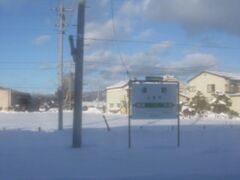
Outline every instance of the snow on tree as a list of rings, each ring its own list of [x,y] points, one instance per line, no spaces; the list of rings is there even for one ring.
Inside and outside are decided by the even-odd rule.
[[[190,107],[195,109],[195,110],[197,114],[202,115],[205,111],[209,110],[209,104],[206,97],[205,97],[199,90],[194,97],[192,99],[190,103]]]
[[[64,108],[67,109],[72,109],[73,105],[73,101],[74,93],[73,95],[74,89],[74,74],[72,73],[67,73],[69,74],[65,74],[63,78],[63,88],[64,104]]]
[[[238,113],[235,111],[231,110],[231,104],[232,106],[231,98],[226,95],[225,93],[221,92],[216,92],[213,96],[212,100],[209,102],[207,97],[206,97],[201,93],[203,92],[198,91],[188,104],[183,105],[182,109],[181,107],[181,112],[184,117],[198,115],[199,117],[203,117],[203,116],[207,117],[209,113],[222,114],[227,116],[230,118],[239,117],[239,113]]]
[[[216,92],[214,95],[213,93],[214,99],[210,102],[211,106],[213,112],[218,114],[223,113],[228,113],[230,110],[230,108],[232,104],[230,97],[229,97],[224,93],[220,92]]]

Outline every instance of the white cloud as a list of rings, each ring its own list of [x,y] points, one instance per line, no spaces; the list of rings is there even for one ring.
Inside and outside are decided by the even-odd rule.
[[[98,20],[102,18],[103,17],[98,15],[95,19],[86,24],[86,30],[85,37],[102,38],[112,38],[114,37],[113,30],[115,27],[117,37],[120,38],[125,35],[133,31],[135,20],[131,14],[138,14],[140,10],[141,9],[133,6],[135,5],[130,2],[132,1],[127,1],[123,3],[121,7],[116,6],[116,2],[114,7],[114,16],[112,20],[112,18],[110,5],[110,1],[108,0],[101,0],[100,2],[100,6],[102,5],[106,6],[108,3],[108,9],[104,9],[105,11],[108,10],[109,14],[108,13],[108,18],[103,20]],[[91,15],[90,13],[89,16]]]
[[[218,64],[218,60],[215,56],[211,54],[201,53],[190,53],[181,58],[182,59],[168,61],[165,57],[161,56],[172,48],[172,42],[162,42],[151,47],[145,52],[137,52],[130,54],[124,54],[120,55],[109,50],[100,50],[91,54],[85,56],[85,61],[87,61],[85,64],[85,76],[89,79],[96,81],[96,77],[98,79],[100,84],[103,83],[108,85],[114,82],[126,79],[127,77],[127,70],[130,72],[131,78],[137,77],[141,77],[149,75],[157,75],[172,74],[178,76],[184,77],[188,77],[198,72],[215,68]],[[123,65],[122,60],[124,61],[125,66]]]
[[[126,1],[122,6],[120,10],[121,13],[133,21],[137,21],[138,19],[145,20],[153,20],[156,22],[171,22],[180,24],[189,34],[194,34],[204,32],[215,31],[219,31],[240,35],[240,21],[237,20],[240,16],[239,12],[240,2],[239,0],[229,0],[231,1],[223,0],[160,0],[133,0],[131,1]]]
[[[86,66],[85,73],[89,74],[97,72],[99,70],[108,69],[115,66],[116,64],[117,66],[119,62],[117,58],[117,55],[113,54],[112,52],[107,50],[105,51],[101,50],[103,51],[95,51],[95,52],[85,56],[85,62]]]
[[[33,41],[35,45],[41,45],[45,44],[49,42],[51,38],[51,36],[47,35],[43,35],[39,36],[35,38],[34,39]]]
[[[212,67],[216,65],[217,59],[213,55],[209,54],[197,53],[193,53],[195,54],[190,54],[186,55],[184,59],[181,61],[177,63],[176,67],[184,67],[188,68],[197,67],[204,67],[202,68]]]
[[[116,17],[114,20],[114,25],[116,26],[113,26],[113,22],[112,19],[109,19],[102,23],[97,22],[93,22],[89,23],[86,25],[85,38],[87,39],[86,42],[84,43],[88,44],[89,47],[95,47],[97,43],[98,45],[99,43],[99,41],[89,40],[88,39],[108,39],[106,40],[113,39],[122,39],[120,38],[124,37],[124,40],[127,36],[126,35],[133,30],[130,21],[122,21],[118,18]],[[116,34],[113,33],[113,28],[115,28],[115,30]]]
[[[145,30],[144,30],[137,35],[136,38],[141,40],[145,40],[150,38],[151,37],[155,34],[155,31],[152,29],[147,29]]]
[[[218,63],[218,59],[214,55],[203,53],[199,53],[197,48],[193,53],[188,53],[184,56],[174,60],[170,59],[163,55],[169,52],[174,47],[174,42],[164,41],[150,47],[146,50],[134,52],[130,54],[124,54],[120,55],[112,51],[112,47],[107,50],[99,50],[94,52],[88,51],[86,56],[85,73],[90,85],[90,82],[98,83],[108,85],[113,82],[125,79],[126,75],[126,67],[130,72],[133,78],[148,75],[155,75],[172,74],[178,76],[188,76],[201,71],[217,67]],[[155,22],[175,22],[181,24],[187,31],[192,33],[201,32],[208,30],[217,29],[214,27],[221,27],[219,24],[222,24],[222,31],[230,32],[229,29],[224,27],[225,21],[222,19],[220,20],[224,22],[218,22],[218,15],[217,10],[212,10],[216,13],[215,18],[211,15],[210,20],[206,21],[205,12],[210,11],[208,5],[211,0],[186,0],[187,2],[179,0],[133,0],[129,1],[125,1],[117,4],[123,4],[120,8],[115,5],[114,22],[116,26],[117,38],[121,39],[137,39],[144,40],[155,36],[156,30],[145,26],[144,22],[151,20]],[[85,38],[94,38],[109,39],[113,38],[112,19],[108,13],[108,18],[104,19],[91,21],[86,26]],[[87,44],[91,43],[92,46],[96,48],[96,44],[101,44],[98,48],[102,49],[102,44],[92,41],[88,41]],[[127,67],[122,66],[121,58],[122,58]],[[105,4],[104,0],[101,2],[106,6],[111,6],[106,4]],[[194,27],[199,27],[197,32]],[[217,4],[216,0],[212,0]],[[139,30],[135,28],[139,26]],[[140,27],[138,23],[142,24]],[[219,16],[222,18],[224,15]]]
[[[104,23],[100,23],[94,22],[88,23],[86,26],[86,30],[85,37],[88,38],[103,38],[101,39],[108,38],[112,38],[113,36],[112,22],[113,21],[109,20]]]
[[[155,21],[175,22],[180,24],[190,33],[196,33],[213,30],[222,31],[235,34],[240,34],[240,21],[237,20],[240,16],[239,12],[240,2],[239,0],[233,0],[229,1],[223,0],[183,0],[185,1],[177,0],[144,0],[141,5],[145,15],[151,18],[155,19]]]
[[[182,59],[176,60],[170,63],[170,61],[168,64],[167,60],[158,57],[158,56],[146,54],[147,53],[138,53],[127,57],[129,62],[130,62],[129,66],[131,71],[133,75],[138,76],[154,75],[158,75],[171,74],[179,76],[188,76],[194,73],[197,73],[204,70],[211,69],[216,67],[218,62],[216,57],[210,54],[198,53],[192,54],[188,54],[184,57]]]
[[[156,44],[154,44],[151,48],[150,53],[156,55],[161,55],[166,53],[169,52],[169,51],[172,47],[173,46],[172,42],[168,41],[166,41]]]
[[[189,75],[200,72],[206,70],[212,69],[217,67],[218,63],[218,62],[217,58],[213,55],[212,54],[198,53],[191,53],[193,54],[188,54],[182,59],[173,63],[172,63],[165,67],[166,72],[173,73],[173,74],[189,76]]]
[[[141,1],[125,1],[121,7],[119,12],[121,12],[119,13],[128,17],[126,18],[133,18],[137,16],[142,12]]]

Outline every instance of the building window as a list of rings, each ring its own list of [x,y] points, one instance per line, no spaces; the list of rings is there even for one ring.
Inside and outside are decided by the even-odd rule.
[[[210,93],[214,93],[215,91],[215,84],[208,84],[207,87],[207,92]]]
[[[165,87],[161,88],[161,93],[167,93],[167,89],[168,88]]]
[[[230,93],[236,93],[240,91],[238,90],[239,88],[237,84],[233,83],[232,85],[231,83],[230,89]]]
[[[142,93],[147,93],[147,88],[145,87],[142,88]]]

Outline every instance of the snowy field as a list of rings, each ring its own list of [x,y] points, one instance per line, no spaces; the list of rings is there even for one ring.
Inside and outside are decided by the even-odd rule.
[[[101,115],[93,112],[84,113],[83,120],[83,149],[71,149],[72,135],[72,112],[64,112],[64,131],[57,131],[57,113],[0,113],[0,180],[9,180],[13,179],[20,180],[51,179],[69,180],[73,179],[102,180],[109,180],[116,179],[121,180],[134,179],[138,180],[144,179],[149,180],[153,179],[174,180],[240,180],[240,120],[212,119],[198,120],[200,119],[185,120],[181,120],[181,145],[179,149],[176,145],[177,141],[176,132],[176,120],[139,120],[132,121],[132,148],[128,150],[127,121],[127,117],[112,115],[106,115],[112,131],[107,130]]]

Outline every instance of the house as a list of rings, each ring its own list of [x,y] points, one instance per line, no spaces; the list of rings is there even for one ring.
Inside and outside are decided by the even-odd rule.
[[[231,109],[239,113],[240,113],[240,73],[231,73],[223,72],[209,71],[205,71],[198,74],[192,78],[188,81],[188,85],[192,98],[196,93],[197,91],[201,91],[205,97],[207,97],[210,101],[213,97],[214,92],[222,92],[226,94],[231,98],[232,102],[232,104]]]
[[[0,87],[0,110],[9,110],[13,109],[20,110],[27,110],[29,108],[31,99],[30,94],[22,92],[21,92],[7,88],[4,88]]]
[[[187,93],[183,92],[180,90],[179,94],[179,98],[180,104],[188,103],[190,101],[190,97]]]
[[[121,81],[113,85],[106,88],[106,111],[109,112],[115,113],[126,114],[128,113],[128,81]]]

